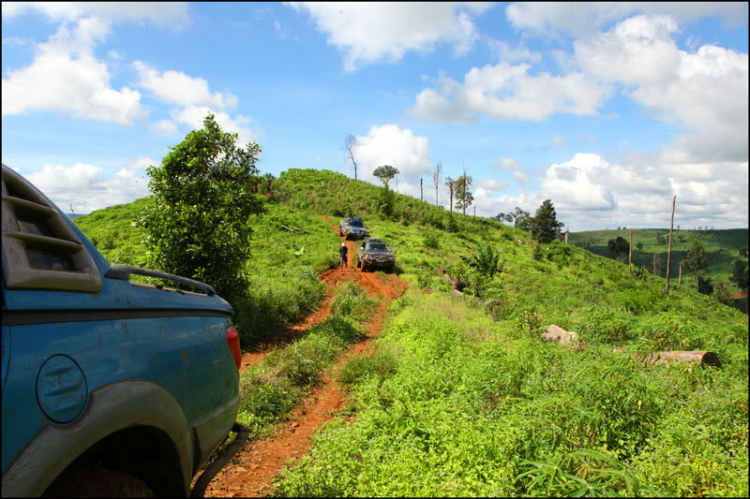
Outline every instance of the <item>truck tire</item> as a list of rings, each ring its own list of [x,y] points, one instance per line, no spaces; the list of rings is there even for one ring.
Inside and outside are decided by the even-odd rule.
[[[107,497],[157,497],[154,491],[142,480],[130,474],[117,470],[109,470],[101,468],[81,468],[68,469],[52,483],[41,497],[88,497],[92,498]]]
[[[364,262],[362,262],[361,265],[361,270],[362,272],[366,272],[367,270],[367,264]]]

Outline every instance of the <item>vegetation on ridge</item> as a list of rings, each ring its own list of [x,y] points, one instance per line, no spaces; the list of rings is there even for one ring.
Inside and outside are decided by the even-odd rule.
[[[394,192],[391,216],[378,209],[379,187],[328,171],[290,170],[281,175],[265,203],[266,213],[252,216],[251,258],[245,268],[252,280],[247,307],[235,307],[239,315],[256,306],[267,309],[263,329],[245,319],[243,346],[312,309],[323,293],[294,292],[299,283],[316,289],[316,273],[335,264],[339,237],[330,229],[346,214],[362,215],[372,235],[385,239],[396,254],[399,276],[409,283],[411,291],[393,306],[376,354],[347,365],[337,376],[350,387],[356,419],[352,425],[337,417],[318,435],[311,454],[282,475],[279,492],[291,495],[712,495],[747,496],[748,325],[746,316],[682,284],[663,294],[664,279],[640,271],[629,277],[626,265],[558,241],[536,246],[529,233],[493,221],[450,213]],[[84,232],[97,237],[104,256],[143,261],[144,246],[136,244],[143,229],[109,219],[111,213],[135,215],[136,204],[104,209],[75,221]],[[243,417],[261,429],[289,405],[258,378],[243,387]],[[722,368],[699,368],[686,365],[644,366],[638,354],[667,350],[710,350],[719,353]],[[585,348],[578,352],[539,340],[540,333],[551,323],[577,332]],[[500,252],[497,271],[492,277],[467,264],[488,247]],[[111,237],[101,223],[120,231],[112,249],[101,247]],[[452,299],[452,289],[464,290],[463,296]]]

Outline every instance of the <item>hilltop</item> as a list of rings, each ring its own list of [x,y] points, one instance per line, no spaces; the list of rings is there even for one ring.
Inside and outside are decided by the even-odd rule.
[[[390,306],[375,355],[351,359],[336,375],[350,402],[331,422],[318,431],[310,454],[277,478],[279,495],[568,495],[573,493],[615,495],[747,495],[748,317],[673,280],[670,295],[664,295],[664,278],[640,272],[628,276],[627,265],[557,241],[537,249],[529,234],[490,220],[454,214],[409,197],[395,195],[389,217],[382,214],[382,188],[332,172],[294,169],[283,173],[273,184],[263,215],[252,216],[252,255],[245,268],[252,281],[246,301],[233,304],[244,348],[250,348],[314,311],[327,292],[318,275],[337,265],[340,239],[333,229],[346,213],[362,216],[372,235],[384,239],[397,256],[396,277],[408,284],[409,292]],[[318,330],[312,327],[307,345],[290,345],[242,377],[242,420],[253,422],[260,438],[268,425],[290,413],[289,388],[277,376],[298,376]],[[142,264],[147,260],[142,230],[133,224],[147,199],[102,210],[74,220],[112,263]],[[640,355],[667,350],[704,350],[718,353],[722,368],[696,368],[691,365],[647,365]],[[461,257],[472,258],[485,245],[500,249],[501,272],[478,288],[479,280]],[[578,333],[581,343],[577,350],[539,340],[550,323]],[[343,303],[360,296],[353,292]]]

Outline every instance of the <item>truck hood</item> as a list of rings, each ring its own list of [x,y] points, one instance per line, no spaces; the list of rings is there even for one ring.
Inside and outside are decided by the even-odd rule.
[[[393,256],[392,253],[385,251],[368,251],[364,253],[365,256],[378,257],[384,257]]]

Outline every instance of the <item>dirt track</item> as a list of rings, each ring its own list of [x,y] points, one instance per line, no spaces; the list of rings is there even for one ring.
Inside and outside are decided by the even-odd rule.
[[[272,490],[273,479],[287,460],[298,459],[309,450],[312,436],[319,426],[332,418],[335,413],[343,408],[344,397],[333,379],[326,378],[302,402],[283,426],[281,434],[275,437],[246,444],[236,457],[237,465],[229,464],[213,479],[206,492],[206,497],[255,497],[268,495]],[[372,320],[367,323],[367,335],[363,340],[352,346],[340,357],[337,363],[344,363],[349,356],[367,353],[372,347],[372,339],[378,335],[382,329],[385,312],[391,301],[406,292],[406,284],[394,275],[380,276],[374,273],[358,271],[355,267],[356,241],[346,241],[349,252],[349,269],[330,269],[318,276],[327,286],[327,295],[317,310],[301,322],[287,329],[276,344],[282,344],[291,342],[310,327],[323,321],[331,315],[330,306],[333,290],[338,283],[349,281],[359,282],[372,296],[381,296],[382,300]],[[243,354],[242,368],[260,362],[273,345],[263,345],[263,351]],[[338,233],[336,227],[331,228]]]

